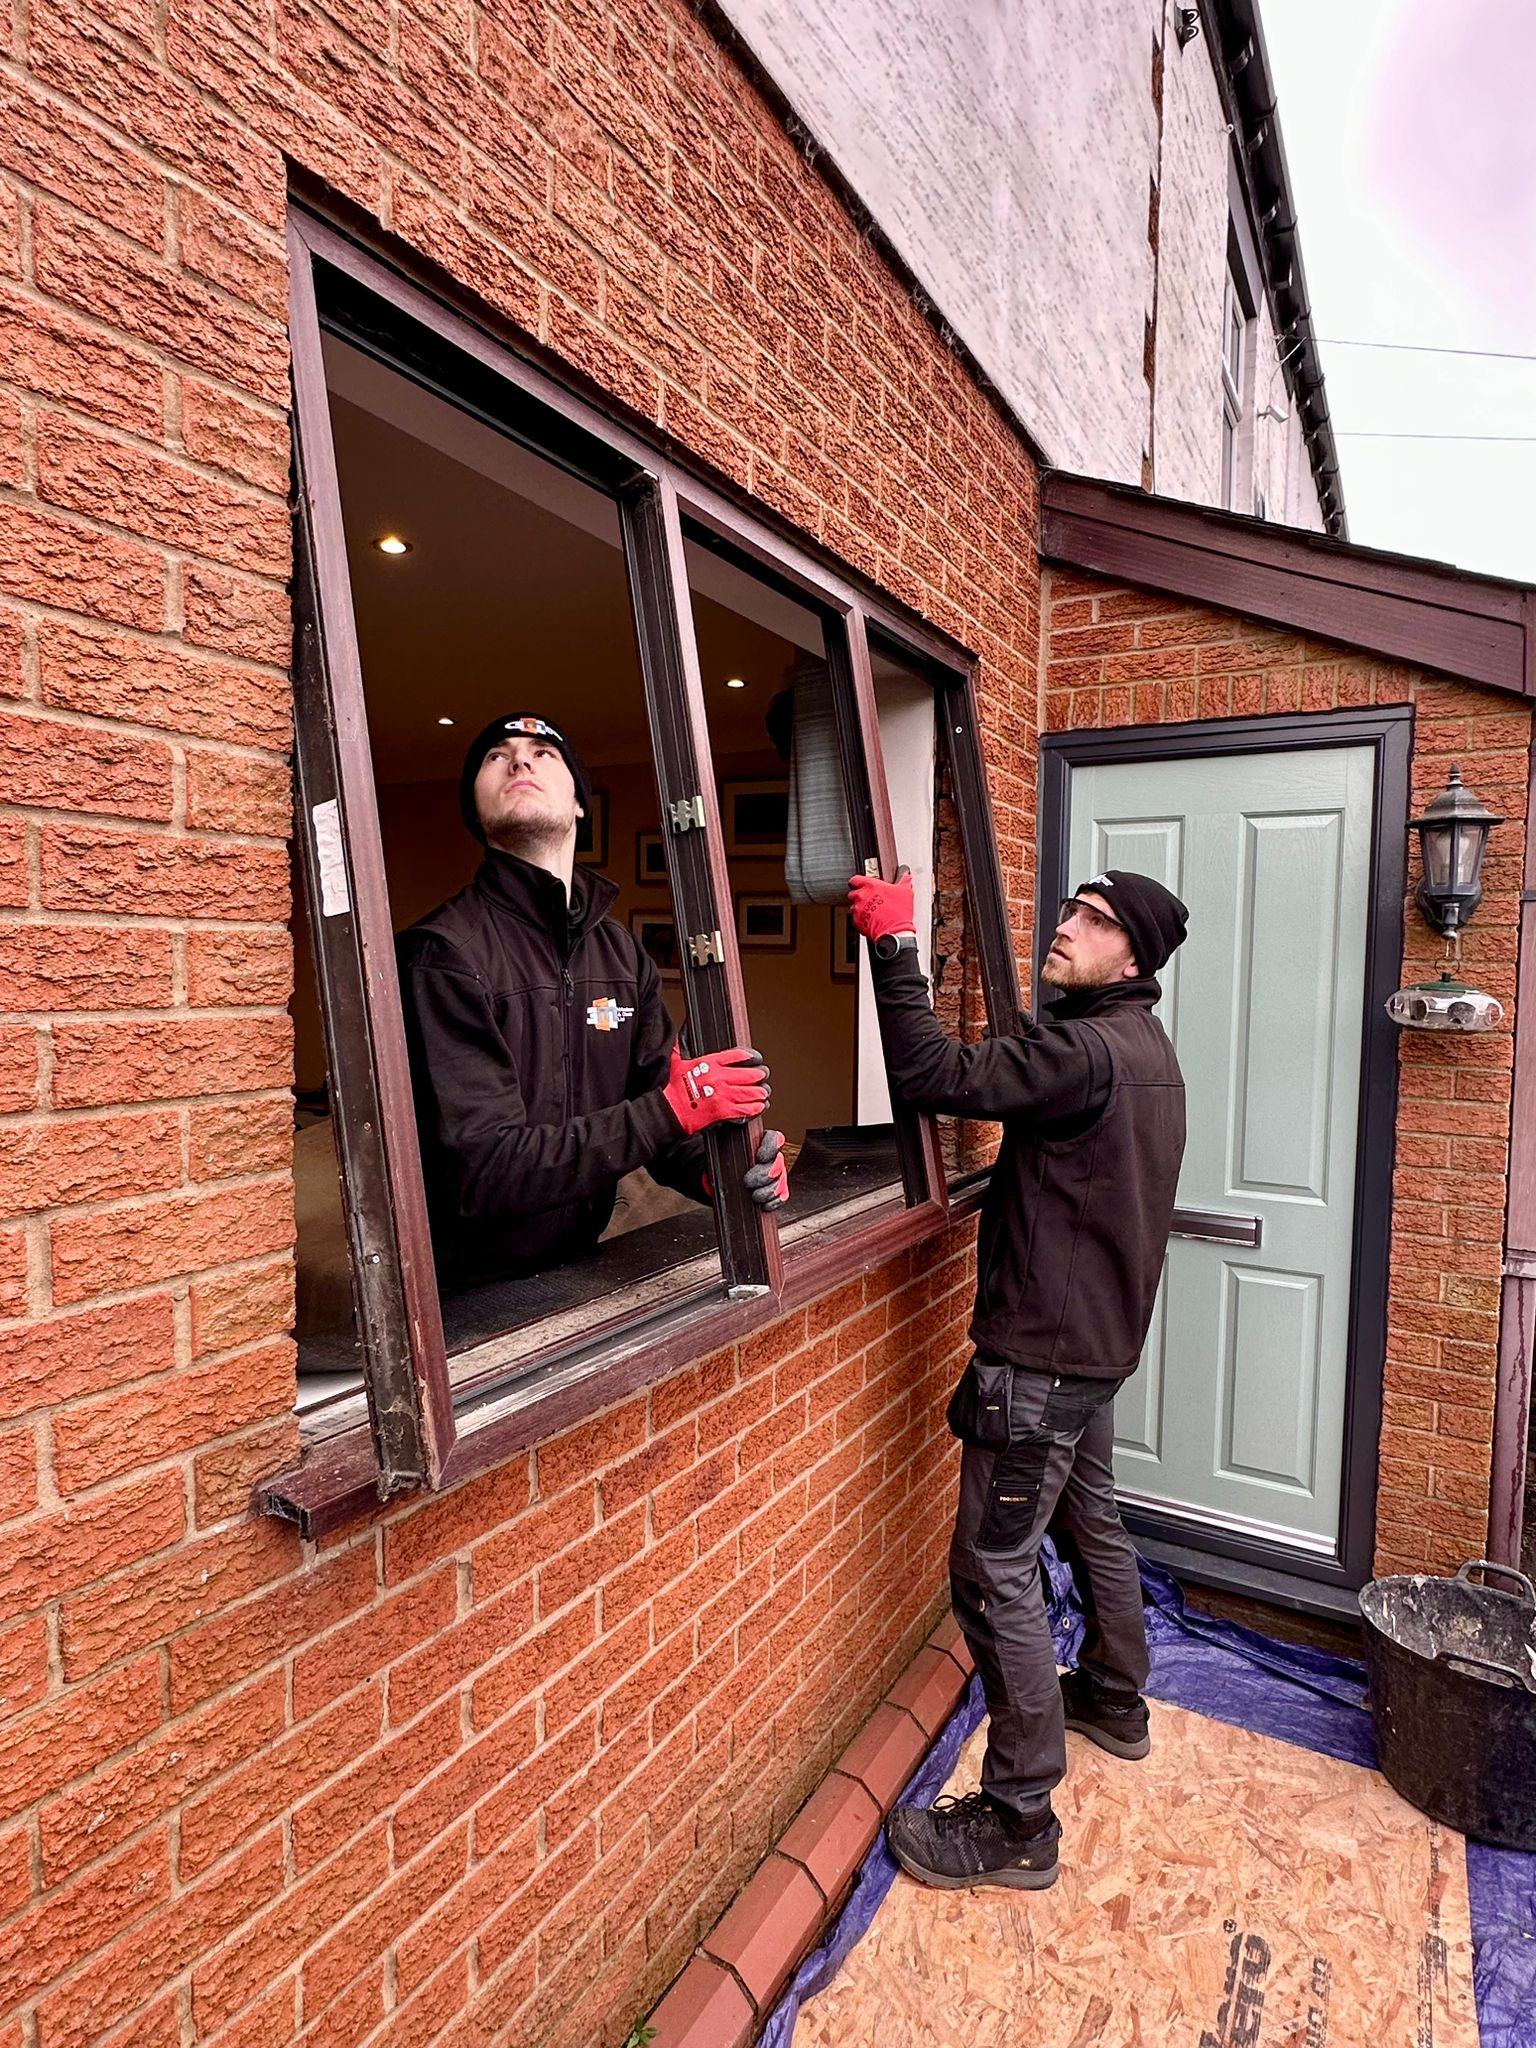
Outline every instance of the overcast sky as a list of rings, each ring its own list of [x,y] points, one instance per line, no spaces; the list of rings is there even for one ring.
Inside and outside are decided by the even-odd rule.
[[[1536,356],[1536,0],[1261,0],[1317,335],[1328,340],[1412,343]],[[1323,345],[1322,358],[1340,457],[1350,537],[1361,544],[1452,561],[1469,568],[1536,582],[1536,361],[1500,361]],[[1526,435],[1526,443],[1360,438],[1359,432]]]

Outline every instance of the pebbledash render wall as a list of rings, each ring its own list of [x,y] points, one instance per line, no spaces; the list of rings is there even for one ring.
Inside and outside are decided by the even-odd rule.
[[[1491,838],[1484,868],[1485,897],[1462,947],[1465,972],[1506,1006],[1502,1028],[1476,1038],[1402,1032],[1377,1517],[1376,1572],[1453,1569],[1486,1549],[1511,1100],[1512,1036],[1531,711],[1514,698],[1197,605],[1050,567],[1043,572],[1045,729],[1099,728],[1401,704],[1413,705],[1412,801],[1417,812],[1444,786],[1453,760],[1486,803],[1508,819]],[[1443,947],[1409,899],[1404,916],[1404,982],[1437,974]],[[1409,886],[1420,873],[1415,848]]]
[[[954,1471],[940,1413],[962,1349],[973,1236],[966,1224],[444,1497],[411,1500],[316,1548],[247,1509],[252,1487],[295,1456],[290,1177],[289,556],[285,224],[291,166],[334,189],[601,396],[649,423],[979,652],[986,743],[1013,917],[1027,928],[1039,639],[1035,469],[1018,440],[683,0],[334,1],[36,0],[12,16],[0,104],[0,1086],[0,2048],[273,2048],[280,2043],[620,2043],[930,1627],[943,1599],[944,1498]]]

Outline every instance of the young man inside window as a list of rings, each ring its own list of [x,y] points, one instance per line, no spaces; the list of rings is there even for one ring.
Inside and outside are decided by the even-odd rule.
[[[487,851],[473,882],[398,938],[400,978],[428,1205],[440,1282],[452,1286],[507,1279],[591,1253],[613,1212],[616,1184],[635,1168],[699,1201],[710,1196],[701,1133],[714,1123],[751,1120],[768,1105],[767,1069],[757,1051],[738,1047],[682,1058],[655,967],[626,929],[606,914],[618,891],[609,879],[574,867],[578,821],[591,809],[591,784],[578,753],[560,730],[540,716],[515,712],[492,721],[469,745],[459,785],[463,823]],[[746,1178],[755,1201],[769,1209],[788,1199],[781,1133],[767,1132]]]

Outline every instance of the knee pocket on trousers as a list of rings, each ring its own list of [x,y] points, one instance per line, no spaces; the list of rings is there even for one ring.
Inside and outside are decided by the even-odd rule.
[[[1025,1543],[1036,1519],[1041,1488],[1053,1446],[1052,1436],[1041,1434],[1020,1439],[995,1455],[990,1481],[988,1501],[976,1536],[977,1549],[987,1551],[1007,1551]]]

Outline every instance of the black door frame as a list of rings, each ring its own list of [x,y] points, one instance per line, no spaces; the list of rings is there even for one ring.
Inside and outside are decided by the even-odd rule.
[[[1350,1611],[1354,1593],[1370,1578],[1374,1548],[1398,1095],[1398,1030],[1384,1009],[1401,976],[1413,723],[1412,706],[1049,733],[1041,736],[1036,963],[1044,958],[1054,926],[1052,911],[1067,891],[1066,840],[1071,770],[1079,766],[1367,745],[1375,751],[1348,1346],[1338,1552],[1334,1559],[1141,1510],[1127,1510],[1126,1525],[1144,1544],[1192,1578],[1326,1612]]]

